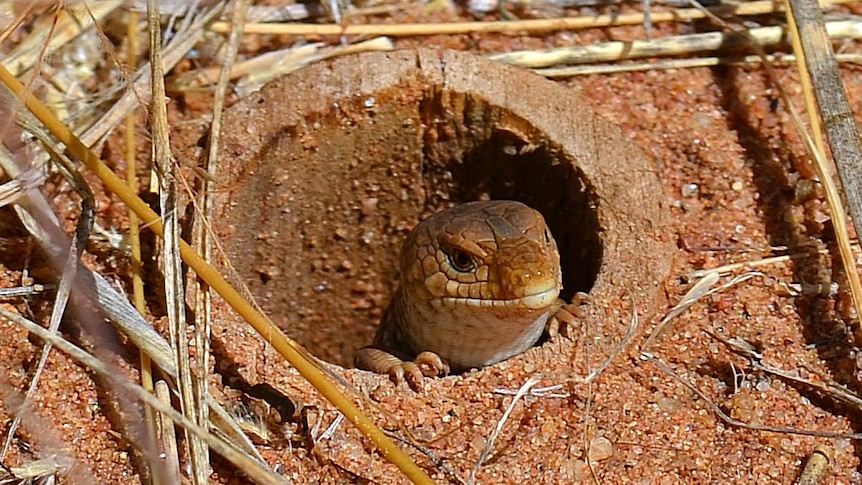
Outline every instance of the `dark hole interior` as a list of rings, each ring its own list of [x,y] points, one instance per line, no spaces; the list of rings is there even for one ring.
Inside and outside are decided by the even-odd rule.
[[[531,145],[510,133],[495,132],[490,138],[468,153],[462,161],[450,161],[454,183],[453,198],[459,201],[486,199],[496,200],[505,199],[520,201],[536,209],[544,216],[560,250],[564,284],[563,297],[569,299],[576,292],[588,292],[595,282],[601,264],[602,250],[596,214],[591,196],[575,166],[560,159],[560,153],[544,145],[533,147],[525,154],[516,151]]]
[[[467,97],[463,116],[455,122],[457,137],[451,138],[452,127],[428,123],[434,141],[425,145],[423,175],[430,205],[440,209],[442,199],[460,203],[476,200],[517,200],[534,208],[544,216],[560,250],[564,284],[563,297],[569,299],[577,292],[589,292],[595,282],[601,266],[603,252],[596,208],[596,196],[573,160],[559,146],[538,130],[490,105]],[[426,99],[426,112],[452,112],[438,97]],[[517,132],[504,126],[512,124],[519,126]]]
[[[373,114],[356,98],[340,103],[338,113],[307,114],[305,126],[288,126],[257,151],[254,160],[245,160],[230,179],[231,202],[220,225],[241,227],[223,241],[232,262],[263,309],[285,332],[323,360],[350,367],[355,351],[370,343],[382,312],[397,284],[397,257],[404,238],[417,221],[435,211],[462,202],[485,199],[509,199],[523,202],[543,213],[561,252],[565,298],[577,291],[589,292],[596,279],[602,261],[602,246],[595,204],[596,198],[574,160],[570,160],[558,144],[527,123],[484,102],[454,95],[429,94],[408,106],[394,102],[380,92]],[[358,112],[366,116],[361,123],[354,123]]]

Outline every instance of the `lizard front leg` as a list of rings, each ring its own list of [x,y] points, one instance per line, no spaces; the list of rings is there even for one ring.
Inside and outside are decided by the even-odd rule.
[[[418,392],[422,387],[423,376],[430,377],[448,374],[449,366],[434,352],[426,351],[421,353],[411,361],[402,359],[385,350],[371,346],[360,349],[356,354],[354,360],[356,367],[382,374],[388,374],[396,385],[406,381],[410,388]]]
[[[560,326],[564,327],[564,336],[569,337],[576,321],[584,316],[581,306],[589,302],[589,295],[585,293],[579,292],[574,295],[571,304],[560,298],[557,302],[558,307],[552,313],[546,324],[546,332],[552,340],[559,334]]]

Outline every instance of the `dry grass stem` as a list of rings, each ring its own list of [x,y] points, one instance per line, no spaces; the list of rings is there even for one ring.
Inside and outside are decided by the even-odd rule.
[[[5,299],[19,297],[29,296],[41,293],[45,291],[55,289],[55,285],[34,284],[24,286],[8,288],[0,288],[0,299]]]
[[[393,438],[405,444],[413,447],[426,456],[437,469],[443,471],[451,480],[454,483],[465,485],[465,481],[448,465],[446,460],[440,457],[438,453],[426,446],[420,444],[414,439],[406,440],[401,436],[393,433],[389,435],[393,437]]]
[[[34,167],[29,169],[22,171],[10,180],[0,185],[0,207],[4,207],[16,203],[29,192],[37,189],[45,181],[45,174],[42,168],[38,167]],[[11,158],[4,149],[0,153],[0,157],[3,157],[5,161],[2,165],[12,165]]]
[[[514,10],[552,8],[588,8],[618,6],[626,4],[624,0],[514,0],[506,3],[506,7]],[[727,2],[710,7],[719,15],[750,15],[771,13],[784,7],[779,3],[773,3],[756,0],[740,3]],[[468,0],[468,7],[471,12],[492,12],[500,10],[500,3],[496,0]],[[646,10],[653,5],[678,8],[689,7],[689,0],[654,0],[649,2],[632,2],[635,4],[640,3]],[[819,4],[827,9],[833,2],[826,1]],[[747,13],[737,13],[742,11]]]
[[[687,274],[687,278],[692,279],[702,278],[709,273],[715,272],[723,276],[741,270],[748,271],[777,264],[782,264],[792,260],[798,254],[786,254],[776,256],[768,257],[758,260],[746,261],[719,266],[713,268],[700,270],[693,270]],[[813,250],[822,255],[829,255],[830,251],[826,248],[816,248]],[[774,247],[769,250],[778,251],[786,251],[787,247]],[[851,246],[858,251],[859,245],[857,241],[852,241]]]
[[[825,32],[823,15],[816,4],[812,4],[807,0],[788,0],[790,7],[787,11],[788,22],[792,27],[794,51],[797,55],[799,72],[805,98],[814,145],[810,149],[814,154],[814,164],[825,191],[845,272],[856,311],[856,318],[862,318],[862,284],[851,248],[842,200],[832,181],[832,171],[827,161],[822,135],[824,125],[829,140],[830,148],[855,227],[862,227],[862,149],[860,145],[859,134],[838,70],[833,51]],[[862,344],[862,325],[857,321],[854,330],[856,345]]]
[[[470,473],[465,483],[468,485],[474,485],[476,474],[490,453],[496,440],[503,428],[515,406],[523,397],[527,395],[532,388],[543,380],[543,376],[539,374],[530,377],[518,390],[506,408],[503,414],[497,423],[494,429],[486,441],[485,446]]]
[[[277,56],[269,60],[269,64],[264,68],[251,68],[236,84],[236,90],[243,95],[248,94],[259,89],[266,83],[280,76],[288,74],[308,65],[324,60],[359,52],[384,51],[394,50],[394,43],[387,37],[378,37],[353,44],[330,46],[326,47],[321,44],[312,44],[308,46],[298,46],[296,55],[290,55],[283,57]],[[261,63],[266,62],[262,58]],[[309,47],[306,51],[305,47]]]
[[[150,102],[151,82],[150,64],[146,64],[137,71],[134,80],[126,80],[129,84],[128,88],[120,98],[113,102],[111,106],[94,125],[90,127],[79,137],[84,146],[90,147],[94,145],[117,127],[128,114],[138,106]],[[188,29],[177,32],[163,48],[161,57],[163,70],[167,72],[183,59],[187,54],[204,37],[204,26],[218,16],[221,11],[220,5],[216,4],[198,15]]]
[[[129,227],[128,234],[131,263],[132,289],[132,296],[136,310],[143,315],[146,310],[143,279],[142,275],[143,267],[140,236],[140,222],[134,211],[128,210]],[[138,189],[135,126],[137,119],[135,111],[131,110],[125,118],[124,149],[124,158],[126,165],[126,181],[130,190],[137,193]],[[127,72],[133,71],[137,63],[137,38],[136,34],[137,16],[137,11],[133,10],[129,14],[126,36],[128,41],[127,64]],[[145,371],[149,366],[145,364]]]
[[[784,426],[776,426],[746,423],[746,422],[733,418],[726,413],[714,402],[710,398],[694,385],[677,374],[668,366],[649,352],[644,352],[641,357],[651,362],[665,373],[678,381],[704,401],[713,412],[717,416],[729,426],[758,431],[765,431],[770,432],[829,438],[844,438],[858,440],[862,440],[862,433],[845,433],[822,430],[810,430]]]
[[[755,346],[741,338],[727,336],[725,330],[719,327],[711,331],[706,331],[712,338],[722,343],[732,352],[744,358],[752,369],[776,376],[786,381],[796,384],[800,384],[815,390],[821,395],[830,397],[835,400],[851,406],[857,409],[862,408],[862,398],[853,391],[833,382],[827,377],[809,369],[807,371],[816,375],[818,379],[809,379],[801,377],[798,370],[787,371],[762,362],[762,354],[757,352]],[[853,439],[862,439],[862,434],[856,434]]]
[[[669,311],[656,327],[642,346],[640,351],[645,352],[664,331],[667,324],[703,298],[709,295],[726,290],[756,276],[762,276],[762,273],[750,271],[736,276],[719,286],[714,288],[712,287],[718,282],[720,275],[719,271],[709,270],[702,273],[702,275],[675,306]]]
[[[196,361],[197,365],[194,383],[194,396],[205,396],[209,394],[207,379],[209,372],[211,327],[212,319],[212,302],[209,287],[198,278],[189,282],[193,285],[194,313],[194,340]],[[207,174],[214,174],[218,163],[218,145],[225,95],[229,87],[229,74],[238,52],[241,38],[238,30],[234,29],[230,34],[223,57],[224,63],[215,94],[212,118],[208,140],[207,165]],[[212,199],[213,184],[210,177],[204,177],[203,182],[203,211],[197,214],[192,229],[197,246],[205,261],[211,262],[213,244],[209,234],[206,222],[209,216]],[[240,26],[244,24],[247,0],[236,0],[233,4],[233,25]],[[205,423],[209,421],[207,404],[198,404],[198,423]],[[203,465],[209,467],[206,450],[201,449]],[[162,74],[161,82],[164,89],[164,78]],[[176,262],[180,261],[178,252]],[[160,63],[152,62],[154,66]]]
[[[557,65],[615,61],[652,57],[691,55],[697,53],[723,51],[743,48],[753,43],[759,46],[769,46],[776,45],[785,41],[787,33],[784,27],[772,26],[755,28],[744,32],[714,32],[672,36],[661,38],[626,42],[616,41],[580,46],[573,46],[542,50],[513,51],[490,56],[492,59],[522,67],[541,68]],[[850,20],[827,22],[827,31],[831,39],[845,38],[854,39],[862,38],[862,21]]]
[[[581,75],[604,74],[610,74],[628,72],[685,69],[723,65],[759,64],[763,62],[763,57],[752,55],[747,56],[737,56],[719,57],[713,56],[703,57],[671,59],[661,59],[638,62],[580,65],[538,69],[534,69],[535,73],[551,79],[559,79]],[[835,59],[840,63],[862,64],[862,54],[851,54],[836,54]],[[767,55],[766,60],[775,64],[785,64],[795,62],[797,57],[793,55]]]
[[[241,294],[214,268],[203,260],[185,241],[178,240],[179,250],[184,261],[242,317],[303,375],[310,383],[383,452],[384,457],[393,463],[414,483],[432,483],[429,477],[402,451],[328,379],[306,351],[288,337],[264,315],[245,300]],[[10,73],[0,64],[0,81],[16,95],[23,99],[25,105],[49,130],[55,136],[103,182],[107,190],[115,194],[141,218],[156,235],[163,236],[163,227],[157,214],[134,193],[130,191],[126,183],[110,170],[101,159],[63,124]],[[111,307],[128,307],[134,318],[143,320],[125,299],[119,298],[123,301],[113,301]],[[109,285],[96,273],[91,274],[99,285]],[[171,357],[166,364],[170,368],[176,369]],[[145,327],[161,339],[144,321]],[[104,293],[112,298],[113,290]],[[113,321],[117,314],[108,314]]]
[[[178,377],[177,381],[182,413],[197,426],[206,426],[207,421],[203,420],[205,403],[201,402],[205,396],[197,393],[201,386],[197,381],[206,377],[202,364],[193,370],[189,350],[185,312],[185,295],[181,257],[179,253],[180,230],[179,216],[180,212],[177,175],[170,147],[164,80],[161,57],[161,32],[160,13],[155,0],[149,0],[147,6],[148,17],[150,62],[152,69],[151,87],[150,128],[152,133],[153,161],[159,184],[159,197],[163,223],[162,270],[164,277],[166,312],[171,344],[177,358]],[[192,484],[207,485],[210,471],[209,454],[204,442],[186,428],[186,445],[190,459]]]
[[[377,51],[386,51],[394,49],[392,41],[384,36],[348,45],[327,47],[322,43],[311,43],[265,53],[232,65],[229,74],[231,80],[237,80],[234,87],[241,96],[259,89],[262,85],[280,76],[294,72],[303,67],[322,60],[358,52]],[[213,84],[223,70],[222,66],[215,66],[188,72],[179,76],[171,82],[171,91],[183,91]]]
[[[45,56],[49,56],[81,34],[94,26],[94,21],[100,23],[109,15],[124,3],[120,0],[105,0],[97,2],[83,2],[67,5],[60,10],[49,9],[36,24],[36,29],[10,53],[2,59],[5,67],[16,76],[19,76],[38,64]]]
[[[107,365],[95,357],[54,333],[1,306],[0,307],[0,316],[20,326],[40,338],[50,342],[53,346],[65,353],[78,362],[125,391],[129,392],[137,398],[173,420],[182,427],[206,442],[209,447],[240,469],[256,483],[261,484],[282,485],[288,482],[282,477],[269,470],[267,466],[255,460],[250,460],[247,455],[210,433],[204,428],[198,426],[170,406],[163,403],[155,396],[134,383],[125,379],[122,372]]]
[[[702,278],[710,274],[717,274],[723,276],[739,270],[751,270],[769,265],[785,263],[793,259],[791,255],[783,255],[765,258],[758,260],[730,264],[705,270],[695,270],[688,273],[688,277],[693,279],[698,278]],[[823,253],[829,253],[824,250]]]
[[[276,5],[250,5],[246,7],[245,17],[250,22],[284,22],[302,20],[312,16],[322,14],[324,10],[315,4],[307,4],[295,3],[297,4]],[[233,11],[234,7],[230,7],[229,14],[234,15]],[[309,12],[310,8],[314,12]]]
[[[529,389],[529,394],[531,397],[554,398],[568,398],[569,394],[557,392],[563,389],[563,387],[560,383],[552,385],[538,388],[534,387]],[[503,388],[496,388],[493,392],[497,394],[506,395],[517,395],[518,390],[507,389]]]
[[[59,480],[59,477],[64,477],[68,474],[69,462],[72,458],[67,455],[54,455],[53,454],[38,460],[26,463],[20,466],[8,468],[14,478],[21,481],[14,481],[3,478],[0,478],[0,484],[7,485],[17,484],[28,485],[31,483],[38,484],[52,484]],[[91,474],[90,479],[96,479]]]
[[[156,426],[158,440],[160,447],[160,452],[164,454],[163,465],[160,469],[160,472],[152,473],[154,480],[162,483],[169,484],[180,483],[180,467],[178,449],[176,437],[175,424],[169,415],[160,413],[155,415],[157,419]],[[148,390],[147,391],[153,393],[165,406],[170,407],[172,394],[170,387],[164,380],[158,380],[155,385],[155,392]],[[148,405],[147,409],[151,409]]]
[[[553,31],[627,25],[642,25],[646,19],[643,13],[634,14],[606,15],[544,19],[501,21],[444,23],[432,24],[421,23],[401,24],[351,24],[345,25],[285,23],[248,23],[242,28],[245,34],[264,34],[310,36],[346,36],[357,35],[390,36],[394,37],[405,36],[452,35],[478,33],[541,33]],[[775,3],[771,1],[759,1],[740,4],[730,8],[717,8],[717,14],[738,16],[763,14],[775,11]],[[649,16],[652,22],[683,22],[704,18],[705,14],[697,9],[676,9],[671,12],[650,12]],[[230,31],[230,22],[215,22],[209,27],[213,32],[226,33]],[[840,2],[827,2],[823,5],[833,5]]]
[[[656,338],[663,332],[665,327],[668,323],[686,310],[693,304],[698,301],[709,292],[713,285],[717,283],[719,279],[719,273],[715,271],[706,271],[691,287],[681,299],[664,317],[643,344],[642,349],[648,349]]]
[[[763,355],[757,351],[754,345],[738,337],[729,337],[721,327],[711,331],[705,331],[711,337],[725,345],[730,351],[746,359],[752,369],[770,374],[795,384],[800,384],[816,390],[823,395],[828,396],[835,400],[851,406],[857,409],[862,408],[862,398],[853,391],[831,381],[828,377],[809,369],[807,371],[817,376],[817,380],[802,378],[798,370],[788,371],[762,362]]]
[[[143,266],[140,236],[140,223],[133,211],[129,210],[127,214],[129,226],[128,231],[129,253],[131,266],[132,300],[137,311],[141,316],[146,314],[143,273]],[[176,454],[175,439],[173,446],[174,457],[171,453],[171,449],[165,446],[163,434],[159,434],[159,422],[162,417],[156,415],[152,408],[146,406],[145,413],[148,437],[154,443],[159,443],[161,447],[159,451],[165,454],[164,466],[159,468],[158,472],[148,473],[153,485],[164,485],[176,482],[179,476],[179,464],[173,459]],[[126,180],[131,191],[138,192],[135,126],[137,118],[133,109],[126,118],[124,140],[125,145],[124,156],[126,167]],[[137,36],[138,12],[133,9],[129,13],[126,33],[127,45],[125,73],[133,72],[137,63]],[[148,392],[154,393],[152,362],[147,352],[140,351],[141,386]],[[164,387],[165,382],[160,381]],[[162,440],[157,439],[161,435]],[[170,435],[175,438],[174,433]]]
[[[196,377],[193,382],[195,396],[208,396],[209,392],[206,377],[209,373],[210,347],[210,333],[212,317],[212,303],[209,288],[197,278],[190,282],[194,286],[194,342],[197,367],[194,373]],[[230,36],[224,56],[224,70],[220,75],[215,97],[209,139],[208,164],[207,169],[210,174],[214,173],[217,161],[218,134],[221,130],[221,116],[229,80],[228,75],[237,53],[240,39],[238,33],[234,31]],[[211,203],[212,182],[207,176],[203,182],[204,205],[203,213],[199,213],[195,220],[193,230],[199,250],[207,262],[211,261],[212,243],[205,222],[208,216]],[[237,0],[234,4],[234,23],[240,25],[244,22],[246,0]],[[209,421],[208,406],[204,403],[197,403],[198,423],[205,423]],[[207,450],[201,449],[202,464],[209,468]],[[164,75],[160,81],[164,83]],[[152,65],[160,64],[153,61]]]

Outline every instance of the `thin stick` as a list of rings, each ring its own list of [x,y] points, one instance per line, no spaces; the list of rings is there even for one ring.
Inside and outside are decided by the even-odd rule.
[[[159,7],[155,0],[147,0],[147,20],[149,35],[152,98],[150,122],[153,140],[153,165],[157,168],[160,205],[164,222],[163,237],[163,265],[166,310],[172,346],[177,360],[179,397],[183,414],[198,426],[205,426],[206,421],[201,421],[199,408],[204,405],[197,392],[196,380],[206,378],[205,374],[195,374],[191,369],[185,312],[185,295],[182,266],[177,243],[181,240],[178,216],[178,191],[174,163],[170,148],[165,89],[161,53],[161,27]],[[192,483],[199,485],[207,485],[210,471],[209,454],[203,440],[186,429],[186,444],[191,466],[190,474]]]
[[[448,35],[476,33],[531,33],[625,25],[642,25],[646,16],[642,12],[634,14],[610,15],[505,21],[478,22],[389,24],[361,24],[349,25],[286,23],[247,23],[243,28],[244,34],[267,34],[309,36],[337,36],[360,35],[383,36],[411,36]],[[738,16],[745,15],[758,15],[773,12],[776,6],[771,0],[741,3],[729,9],[718,9],[718,13]],[[676,21],[682,22],[705,18],[704,14],[697,9],[677,9],[671,12],[649,12],[652,23]],[[230,22],[214,22],[209,26],[212,31],[220,33],[230,32]],[[831,5],[848,2],[853,0],[825,1],[823,5]]]
[[[649,352],[644,352],[641,357],[648,360],[690,390],[706,403],[713,413],[728,425],[745,429],[778,433],[834,438],[847,438],[857,440],[862,440],[862,433],[844,433],[831,431],[809,430],[783,426],[760,425],[747,423],[743,421],[733,418],[727,414],[697,387],[677,374],[669,367]]]
[[[244,24],[248,0],[235,0],[233,4],[232,24],[236,27],[230,34],[215,95],[212,120],[210,125],[207,174],[215,174],[218,161],[218,142],[222,124],[222,112],[229,83],[229,74],[238,52],[241,39],[238,29]],[[212,315],[212,301],[209,287],[199,279],[195,279],[192,283],[195,289],[194,294],[195,313],[194,340],[196,355],[195,392],[196,396],[207,396],[209,391],[206,377],[209,373],[210,344]],[[203,183],[203,211],[195,221],[193,230],[199,250],[207,262],[211,261],[213,243],[206,226],[206,221],[211,211],[213,183],[210,177],[205,177]],[[199,424],[209,422],[208,406],[198,404],[196,420]],[[159,64],[153,61],[154,66]]]
[[[534,69],[535,73],[551,79],[558,79],[580,75],[607,74],[626,72],[651,71],[656,71],[672,69],[684,69],[722,65],[739,64],[757,64],[763,62],[763,58],[755,55],[747,56],[733,56],[721,57],[713,56],[679,59],[663,59],[624,63],[579,65],[538,69]],[[844,53],[835,55],[837,62],[862,64],[862,54]],[[793,55],[767,55],[766,60],[775,64],[795,62],[797,57]]]
[[[157,422],[152,424],[159,430],[157,434],[160,451],[164,456],[162,469],[164,474],[160,473],[152,473],[153,478],[164,481],[167,483],[181,483],[180,472],[179,458],[175,427],[174,421],[167,414],[157,414]],[[171,390],[167,382],[163,380],[159,380],[155,385],[155,389],[144,389],[148,392],[156,395],[159,400],[169,407],[171,406],[171,399],[172,395]],[[155,411],[151,406],[147,406],[148,415],[154,415]]]
[[[803,85],[812,84],[833,157],[855,227],[862,228],[862,153],[859,140],[859,133],[854,120],[825,29],[822,11],[808,0],[787,0],[790,7],[787,11],[788,23],[791,28],[801,78]],[[850,247],[844,211],[839,194],[831,184],[824,183],[831,217],[838,241],[838,245],[857,315],[862,315],[862,285]],[[803,89],[807,104],[812,133],[818,154],[825,154],[821,132],[821,122],[811,95],[811,89]],[[820,178],[824,182],[832,177],[824,156],[816,159],[815,167]],[[858,322],[854,327],[855,342],[862,345],[862,327]]]
[[[128,391],[151,407],[166,415],[193,434],[206,441],[213,450],[241,469],[258,484],[283,485],[287,480],[268,469],[264,464],[249,458],[242,452],[203,428],[196,425],[169,405],[165,405],[154,395],[144,390],[139,386],[123,377],[123,373],[107,365],[92,355],[64,339],[61,335],[51,332],[0,305],[0,316],[18,325],[42,339],[48,341],[54,346],[88,368],[121,388]]]
[[[540,373],[532,376],[522,385],[514,396],[501,417],[497,422],[493,431],[489,437],[485,446],[475,463],[466,482],[467,485],[473,485],[475,482],[475,476],[479,469],[486,459],[493,447],[495,440],[499,435],[518,401],[529,393],[531,389],[541,381],[543,377]]]
[[[780,26],[754,28],[746,31],[719,32],[721,31],[664,37],[656,39],[628,41],[615,41],[586,45],[577,45],[551,49],[515,51],[491,55],[491,59],[523,67],[540,68],[563,64],[581,64],[604,61],[614,61],[661,56],[684,55],[699,52],[711,52],[746,47],[753,43],[760,46],[770,46],[785,42],[787,30]],[[827,27],[829,36],[835,38],[859,38],[862,34],[859,21],[853,20],[828,22]]]
[[[6,288],[0,288],[0,299],[4,299],[34,295],[46,291],[46,290],[55,288],[55,285],[34,284],[25,286]]]
[[[161,472],[154,466],[155,462],[150,462],[150,478],[153,485],[165,485],[166,480],[177,480],[179,476],[179,466],[176,460],[176,448],[175,433],[171,432],[170,436],[157,432],[157,420],[153,408],[148,406],[144,408],[147,428],[152,443],[161,444],[163,452],[167,456],[160,468]],[[144,286],[142,274],[143,268],[140,235],[140,225],[138,217],[133,211],[128,210],[129,227],[128,232],[129,237],[132,284],[132,300],[137,311],[142,315],[146,314],[146,307],[144,295]],[[137,118],[134,111],[130,111],[126,118],[124,140],[125,144],[126,180],[130,190],[137,193],[138,184],[137,179],[135,124]],[[128,51],[126,55],[126,72],[134,72],[137,61],[137,35],[138,11],[133,8],[129,12],[126,35]],[[154,393],[152,362],[147,351],[139,351],[141,368],[141,386],[150,393]],[[173,446],[165,446],[165,442],[173,438]],[[160,421],[170,419],[164,416]],[[158,440],[159,435],[162,439]]]

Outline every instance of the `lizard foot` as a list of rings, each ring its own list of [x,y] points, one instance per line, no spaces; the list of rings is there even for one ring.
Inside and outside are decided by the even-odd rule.
[[[548,319],[546,326],[546,331],[550,339],[554,339],[560,332],[560,327],[564,328],[564,337],[571,338],[571,331],[578,319],[585,316],[581,307],[589,302],[589,295],[585,293],[579,292],[574,295],[571,304],[562,299],[558,300],[559,307],[553,315]]]
[[[399,384],[406,382],[410,388],[417,392],[421,390],[423,377],[432,377],[449,373],[449,366],[435,353],[428,351],[422,352],[412,361],[405,361],[381,349],[366,347],[357,352],[354,360],[357,367],[382,374],[388,374],[394,383]]]

